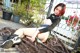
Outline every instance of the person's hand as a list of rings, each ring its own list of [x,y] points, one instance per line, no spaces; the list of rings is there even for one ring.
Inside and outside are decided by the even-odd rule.
[[[26,37],[32,42],[36,41],[35,40],[35,38],[30,37]]]
[[[40,32],[39,31],[37,35],[42,33]]]

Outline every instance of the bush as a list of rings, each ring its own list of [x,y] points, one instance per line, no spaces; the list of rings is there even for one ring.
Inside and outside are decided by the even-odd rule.
[[[22,16],[26,14],[26,5],[24,4],[15,4],[13,5],[14,9],[13,10],[13,14],[17,15]]]

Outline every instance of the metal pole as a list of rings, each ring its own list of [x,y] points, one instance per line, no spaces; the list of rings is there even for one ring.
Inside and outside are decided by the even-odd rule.
[[[52,10],[53,2],[55,0],[51,0],[50,3],[47,15],[48,18],[50,16],[51,8]]]

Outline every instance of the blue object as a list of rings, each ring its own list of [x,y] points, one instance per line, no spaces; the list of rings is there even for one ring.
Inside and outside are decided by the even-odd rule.
[[[18,23],[19,23],[20,19],[20,16],[14,15],[13,14],[13,18],[12,21]]]
[[[3,1],[4,7],[9,8],[11,7],[11,4],[10,0],[5,0]]]
[[[50,25],[44,24],[42,24],[41,27],[48,27]]]

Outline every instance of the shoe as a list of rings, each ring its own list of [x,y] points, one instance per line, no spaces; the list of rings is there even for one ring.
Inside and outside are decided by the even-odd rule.
[[[5,41],[0,47],[5,48],[7,49],[12,47],[13,45],[18,44],[21,42],[21,38],[20,38],[16,36],[16,37],[13,38]]]
[[[13,41],[12,40],[8,40],[4,42],[0,47],[3,48],[7,49],[12,47],[13,43]]]

